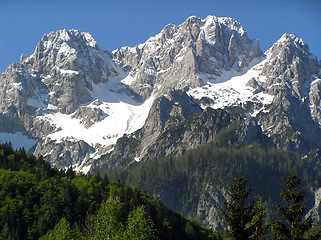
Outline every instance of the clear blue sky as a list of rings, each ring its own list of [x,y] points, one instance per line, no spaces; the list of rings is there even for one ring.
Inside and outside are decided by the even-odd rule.
[[[194,15],[201,18],[205,18],[209,15],[224,16],[232,17],[241,23],[247,32],[250,38],[256,38],[260,40],[261,49],[265,51],[286,32],[292,33],[301,38],[308,44],[311,52],[321,60],[321,0],[259,0],[253,1],[239,0],[235,1],[219,0],[161,0],[127,0],[88,0],[0,0],[0,72],[4,71],[8,65],[14,62],[18,62],[21,54],[31,55],[44,33],[61,29],[76,29],[91,33],[102,49],[111,50],[125,46],[133,46],[143,42],[161,31],[164,26],[170,23],[177,25],[185,21],[187,17]]]

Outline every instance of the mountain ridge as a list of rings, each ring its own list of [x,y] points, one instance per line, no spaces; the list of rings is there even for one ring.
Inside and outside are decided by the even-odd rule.
[[[24,136],[30,143],[39,142],[32,149],[36,155],[44,155],[48,161],[60,168],[72,165],[76,168],[86,170],[103,155],[112,151],[122,136],[135,136],[134,132],[144,127],[145,123],[159,120],[147,117],[153,115],[150,111],[156,111],[155,102],[159,97],[168,98],[173,109],[169,116],[188,117],[180,115],[194,103],[204,109],[210,107],[217,109],[224,109],[230,113],[239,114],[243,117],[256,119],[264,134],[273,139],[275,145],[306,154],[309,150],[318,148],[320,141],[315,133],[312,141],[300,137],[305,132],[319,132],[320,116],[320,65],[317,59],[310,53],[307,45],[300,39],[290,34],[284,34],[264,55],[259,47],[258,40],[250,40],[242,26],[232,18],[209,16],[204,20],[193,16],[178,26],[171,24],[164,27],[159,34],[134,47],[124,47],[110,53],[101,49],[89,33],[82,33],[77,30],[62,30],[44,35],[31,56],[22,56],[20,62],[9,66],[5,73],[1,74],[1,106],[2,138],[7,139]],[[309,131],[300,120],[292,116],[278,117],[284,110],[279,110],[268,118],[263,115],[278,105],[285,109],[288,101],[297,102],[295,109],[305,108],[304,115],[311,114],[313,121],[307,116],[305,121],[312,123],[314,131]],[[163,118],[163,123],[145,132],[151,132],[144,137],[141,132],[140,142],[147,142],[147,138],[156,139],[163,130],[165,123]],[[177,101],[170,100],[173,91],[188,91],[185,100]],[[141,159],[148,152],[147,145],[134,155],[134,159]],[[291,142],[282,137],[285,131],[292,131]],[[283,127],[286,122],[296,126],[288,130]],[[276,122],[281,122],[276,127],[272,124]],[[200,112],[196,108],[192,115]],[[121,108],[126,114],[119,113]],[[106,128],[107,124],[112,127]]]

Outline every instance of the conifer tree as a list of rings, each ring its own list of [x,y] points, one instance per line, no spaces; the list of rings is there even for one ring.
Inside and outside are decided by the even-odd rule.
[[[304,214],[305,214],[307,203],[303,202],[304,198],[305,190],[304,188],[298,190],[301,180],[296,174],[292,172],[287,178],[283,180],[284,187],[280,191],[280,195],[284,202],[284,206],[278,205],[278,209],[285,221],[279,220],[274,220],[272,227],[274,232],[273,239],[292,240],[316,239],[320,239],[321,235],[321,231],[316,229],[313,225],[313,221],[310,215],[306,219]]]
[[[251,233],[249,239],[252,240],[264,240],[268,230],[268,225],[265,224],[265,220],[266,210],[264,205],[260,196],[257,196],[256,201],[254,204],[253,212],[253,216],[251,221],[247,226]]]
[[[246,201],[251,191],[246,189],[246,181],[243,177],[239,176],[235,179],[236,182],[232,185],[230,190],[228,193],[229,201],[224,201],[225,210],[222,208],[223,217],[226,222],[228,226],[227,232],[230,239],[237,240],[249,239],[250,233],[248,226],[253,218],[253,214],[254,204],[253,202],[246,206]]]

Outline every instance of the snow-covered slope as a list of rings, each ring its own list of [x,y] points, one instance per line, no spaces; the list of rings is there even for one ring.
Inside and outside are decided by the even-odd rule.
[[[144,102],[138,102],[124,92],[117,93],[112,90],[120,86],[120,81],[126,77],[119,76],[111,80],[106,83],[101,83],[94,85],[91,94],[93,100],[87,104],[82,105],[73,113],[69,114],[65,114],[58,111],[53,111],[36,118],[44,120],[55,126],[57,130],[51,133],[45,138],[45,142],[53,142],[56,144],[63,143],[64,141],[77,142],[81,140],[85,142],[96,150],[91,153],[89,157],[100,157],[96,153],[101,145],[105,147],[116,143],[117,140],[125,134],[130,134],[143,127],[153,102],[153,95]],[[99,117],[94,119],[90,112]]]

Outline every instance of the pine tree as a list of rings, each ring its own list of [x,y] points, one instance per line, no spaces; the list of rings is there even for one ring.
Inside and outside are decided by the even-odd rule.
[[[225,210],[222,208],[223,217],[226,222],[228,226],[227,231],[230,239],[237,240],[247,240],[250,238],[251,234],[250,228],[248,227],[252,220],[254,215],[254,201],[246,206],[246,201],[251,191],[246,189],[246,181],[243,177],[239,176],[235,180],[236,182],[232,185],[230,190],[228,193],[229,201],[224,201]]]
[[[265,224],[265,220],[264,219],[266,215],[266,210],[264,205],[260,196],[257,196],[256,202],[255,202],[253,210],[253,216],[251,221],[247,226],[251,233],[249,239],[252,240],[264,240],[268,230],[268,226]]]
[[[292,172],[287,178],[283,180],[284,187],[280,191],[280,195],[284,202],[284,206],[277,205],[278,209],[285,221],[279,220],[274,220],[272,227],[274,232],[273,239],[292,240],[316,239],[320,239],[321,235],[321,231],[314,228],[313,223],[311,216],[305,218],[304,214],[306,210],[307,204],[306,202],[301,202],[304,200],[305,188],[298,189],[301,179],[297,177],[295,173]]]

